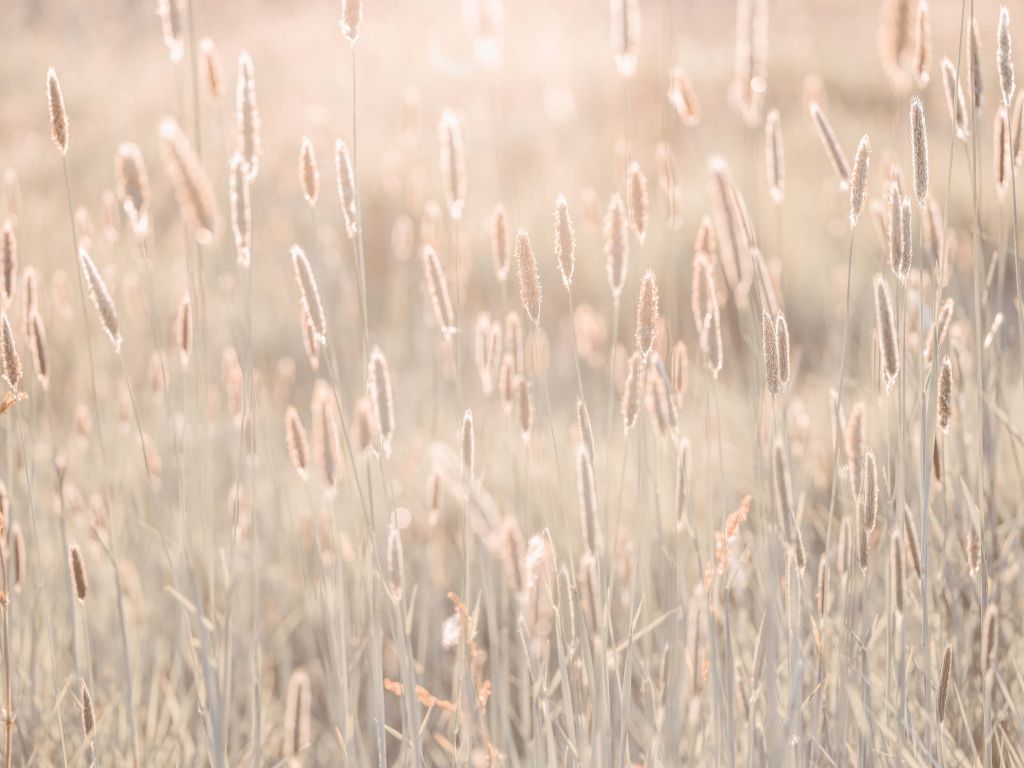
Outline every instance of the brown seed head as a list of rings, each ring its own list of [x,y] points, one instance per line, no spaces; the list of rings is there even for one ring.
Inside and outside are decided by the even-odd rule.
[[[76,597],[83,605],[88,593],[88,583],[82,555],[77,543],[69,546],[69,563],[71,571],[73,587]]]
[[[652,349],[657,333],[657,328],[659,320],[659,303],[656,277],[653,271],[648,270],[643,277],[637,306],[636,325],[636,348],[645,360]]]
[[[69,123],[60,84],[54,69],[50,67],[47,77],[47,88],[52,141],[63,154],[67,155],[69,135]]]

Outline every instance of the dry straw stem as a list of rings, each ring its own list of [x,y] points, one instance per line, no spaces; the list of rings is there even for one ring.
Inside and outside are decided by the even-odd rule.
[[[810,115],[814,123],[827,155],[839,180],[840,187],[844,189],[848,187],[850,179],[850,171],[847,159],[827,117],[817,101],[812,101],[809,108]]]
[[[914,55],[914,76],[919,86],[923,88],[928,84],[930,77],[929,72],[931,61],[931,31],[929,5],[927,0],[920,0],[917,11],[915,48]]]
[[[640,244],[644,242],[647,231],[649,219],[649,197],[647,180],[638,162],[634,161],[629,165],[627,177],[629,223]]]
[[[1000,87],[1004,104],[1008,109],[1012,101],[1015,89],[1014,68],[1012,53],[1009,10],[1005,5],[1000,8],[997,35],[997,65],[1000,81]]]
[[[946,355],[943,361],[938,380],[937,414],[938,424],[943,433],[948,433],[952,416],[953,380],[952,364],[949,355]]]
[[[311,707],[312,703],[310,677],[304,669],[298,669],[293,672],[288,683],[284,716],[284,724],[285,734],[283,752],[283,757],[287,758],[296,757],[311,744]]]
[[[201,62],[200,66],[202,77],[207,95],[211,100],[215,100],[222,96],[224,91],[223,78],[223,66],[216,46],[212,39],[206,37],[201,40],[200,45]]]
[[[614,300],[618,301],[625,283],[629,254],[629,242],[627,234],[628,219],[623,201],[616,192],[610,199],[604,218],[603,228],[604,232],[604,251],[606,258],[606,270],[609,284]]]
[[[904,611],[904,578],[903,551],[899,535],[894,532],[890,541],[890,561],[891,579],[894,609],[898,614],[902,615]]]
[[[440,164],[442,183],[451,218],[457,220],[461,218],[465,207],[467,182],[466,175],[463,138],[460,121],[453,111],[447,109],[442,112],[439,128],[440,148]]]
[[[999,628],[1000,612],[997,603],[990,603],[985,613],[982,625],[981,646],[980,660],[982,672],[986,674],[995,667],[998,660],[997,655],[999,640]]]
[[[626,433],[635,425],[640,406],[641,396],[645,386],[646,363],[639,351],[635,351],[628,360],[626,377],[620,408]]]
[[[679,118],[685,126],[692,127],[699,125],[701,117],[701,107],[691,81],[681,67],[672,67],[669,74],[670,84],[667,95],[669,102],[676,112]]]
[[[343,34],[349,41],[354,46],[358,37],[363,17],[363,0],[342,0],[342,7],[340,25]]]
[[[592,460],[584,446],[579,445],[576,458],[578,489],[580,501],[581,519],[581,527],[586,552],[592,554],[597,552],[597,502],[596,487]]]
[[[771,196],[775,204],[782,204],[785,193],[785,161],[784,146],[779,112],[776,108],[769,112],[765,124],[766,162],[767,179]]]
[[[944,57],[942,61],[943,84],[947,105],[954,130],[958,139],[965,140],[970,135],[966,115],[964,95],[954,65],[950,59]]]
[[[291,254],[295,277],[300,290],[300,299],[311,320],[317,336],[318,342],[322,345],[326,345],[326,320],[316,280],[309,262],[303,250],[297,245],[292,245]]]
[[[236,117],[238,134],[237,143],[237,154],[242,158],[247,177],[252,182],[258,174],[261,147],[260,128],[260,119],[256,99],[254,69],[252,58],[248,52],[244,51],[240,55],[238,65],[238,75],[236,99]]]
[[[319,195],[320,179],[314,148],[310,139],[304,136],[301,142],[299,160],[299,176],[301,189],[304,197],[311,207],[315,207]]]
[[[75,595],[79,602],[84,603],[88,593],[88,583],[82,555],[80,550],[77,544],[70,545],[68,554],[72,577],[72,582]]]
[[[144,236],[148,228],[148,210],[150,195],[150,188],[147,169],[140,149],[134,142],[124,142],[118,148],[115,159],[116,194],[137,236]]]
[[[765,369],[765,374],[767,389],[773,397],[780,393],[782,386],[779,358],[778,341],[774,323],[767,312],[762,312],[762,347]]]
[[[62,154],[66,155],[68,150],[69,134],[69,123],[61,87],[54,68],[49,68],[47,76],[47,89],[52,141]]]
[[[294,468],[303,480],[307,479],[310,453],[310,448],[307,434],[296,409],[292,406],[288,406],[285,415],[285,440],[290,459]]]
[[[395,425],[391,378],[387,361],[380,349],[375,346],[372,351],[368,365],[368,375],[367,379],[368,391],[374,409],[378,430],[385,449],[385,453],[389,453],[389,448]]]
[[[910,114],[911,139],[915,196],[920,207],[924,208],[927,203],[929,180],[928,150],[926,121],[923,103],[919,97],[915,96],[911,99]]]
[[[1016,107],[1013,115],[1011,133],[1011,154],[1012,162],[1017,166],[1024,166],[1024,93],[1020,93],[1016,100]]]
[[[853,171],[850,180],[850,220],[851,228],[855,227],[858,218],[863,209],[867,197],[866,190],[871,148],[869,137],[865,134],[860,141],[855,156]]]
[[[645,273],[642,281],[637,305],[636,324],[636,349],[645,360],[650,353],[656,337],[659,318],[659,301],[656,277],[653,271],[649,270]]]
[[[351,239],[358,233],[358,215],[354,175],[350,155],[347,144],[339,138],[335,144],[336,183],[345,223],[347,236]]]
[[[518,269],[520,289],[520,297],[525,311],[534,324],[539,327],[542,292],[540,284],[537,260],[531,245],[528,233],[525,229],[520,228],[516,236],[515,257]]]
[[[795,520],[795,511],[793,501],[793,493],[788,462],[784,447],[778,441],[773,445],[772,458],[772,466],[773,478],[778,506],[779,520],[779,526],[788,531],[791,525]]]
[[[490,238],[492,252],[497,278],[501,283],[507,279],[510,267],[512,252],[512,245],[510,231],[510,226],[507,213],[503,205],[498,204],[493,211],[490,224]]]
[[[435,314],[443,334],[448,339],[455,331],[454,316],[445,274],[436,251],[429,245],[425,245],[422,252],[422,257],[425,277]]]
[[[248,267],[251,262],[252,238],[252,225],[250,187],[246,173],[244,163],[239,155],[235,155],[230,162],[229,191],[231,210],[231,224],[236,247],[238,265]]]
[[[631,78],[636,75],[641,29],[641,14],[638,0],[611,0],[611,23],[610,28],[611,44],[618,73],[622,78]]]
[[[206,244],[212,241],[216,227],[217,215],[216,199],[212,186],[191,145],[175,119],[167,116],[161,123],[161,141],[165,163],[171,176],[177,200],[184,219],[199,244]]]
[[[104,281],[91,257],[85,249],[81,247],[79,254],[81,269],[90,298],[97,310],[101,325],[112,344],[116,353],[120,353],[122,342],[122,336],[120,331],[118,313]]]
[[[554,248],[563,282],[567,289],[571,288],[575,265],[575,251],[576,245],[575,232],[568,208],[568,204],[564,195],[560,194],[557,198],[555,204],[555,225]]]
[[[882,366],[887,392],[891,390],[899,373],[900,367],[895,320],[890,293],[887,285],[880,274],[876,274],[874,279],[876,320],[876,327]]]

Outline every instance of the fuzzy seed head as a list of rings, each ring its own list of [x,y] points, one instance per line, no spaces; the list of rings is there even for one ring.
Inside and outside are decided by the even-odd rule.
[[[498,204],[492,213],[490,230],[492,254],[498,281],[503,282],[507,279],[511,263],[512,247],[510,232],[510,226],[507,213],[503,205]]]
[[[927,130],[923,103],[919,97],[915,96],[911,99],[910,115],[912,152],[915,196],[920,207],[925,207],[928,193],[929,177]]]
[[[113,345],[115,353],[120,353],[122,342],[122,336],[120,331],[118,313],[104,281],[91,257],[85,249],[81,248],[79,252],[80,263],[85,284],[92,302],[97,310],[101,325]]]
[[[318,198],[320,183],[320,177],[313,145],[309,137],[303,137],[300,148],[299,167],[300,186],[304,197],[311,207],[315,207]]]
[[[452,110],[444,110],[439,127],[440,147],[441,145],[440,163],[442,182],[451,217],[455,220],[461,219],[465,206],[467,185],[462,131],[459,119]]]
[[[66,155],[68,150],[69,130],[69,123],[60,84],[54,69],[50,68],[47,75],[47,89],[52,141],[62,154]]]
[[[887,392],[891,390],[899,373],[900,365],[898,350],[896,325],[889,288],[880,274],[876,274],[874,281],[875,294],[876,328],[882,365],[882,370]]]
[[[528,317],[538,326],[540,322],[540,313],[542,297],[537,260],[531,245],[528,233],[525,229],[520,228],[516,236],[515,257],[518,268],[521,300]]]
[[[656,337],[659,318],[659,301],[656,277],[653,271],[647,270],[642,281],[637,307],[636,324],[636,349],[645,360],[650,353]]]
[[[606,257],[606,268],[608,280],[614,299],[618,301],[624,287],[629,254],[629,243],[627,233],[628,220],[623,202],[620,196],[615,192],[610,201],[604,219],[604,250]]]
[[[855,156],[853,170],[850,180],[850,218],[851,228],[855,227],[858,218],[864,207],[866,200],[867,179],[871,148],[869,137],[865,134],[860,141]]]
[[[574,227],[569,213],[567,200],[561,193],[556,200],[555,207],[555,231],[554,248],[563,282],[566,288],[570,289],[574,272],[576,243]]]
[[[253,61],[249,53],[243,51],[239,57],[236,102],[236,116],[238,136],[236,153],[242,158],[247,178],[251,183],[258,174],[261,149],[260,120],[256,99],[254,69]]]

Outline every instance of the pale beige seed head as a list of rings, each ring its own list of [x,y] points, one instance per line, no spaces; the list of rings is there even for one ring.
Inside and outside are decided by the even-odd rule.
[[[997,111],[993,129],[993,148],[994,180],[998,197],[1003,200],[1010,187],[1013,169],[1010,148],[1010,134],[1006,108],[1002,104]]]
[[[168,50],[171,61],[176,64],[180,62],[184,55],[184,15],[183,0],[160,0],[158,7],[158,13],[161,19],[162,32],[164,43]]]
[[[144,236],[148,228],[148,211],[150,195],[150,188],[147,170],[141,151],[137,145],[131,142],[126,142],[119,145],[115,158],[116,194],[137,236]]]
[[[231,159],[229,181],[229,194],[231,206],[231,223],[236,249],[237,261],[240,266],[247,267],[251,264],[252,242],[252,225],[250,187],[250,182],[245,171],[244,163],[238,154]]]
[[[779,366],[779,359],[778,342],[774,324],[768,312],[762,312],[762,351],[764,360],[766,383],[768,391],[773,397],[780,393],[782,384]]]
[[[998,662],[997,654],[999,642],[999,633],[1000,613],[998,604],[991,601],[985,613],[982,625],[981,648],[980,658],[982,671],[986,674],[994,668]]]
[[[223,66],[216,46],[212,39],[205,37],[200,43],[200,52],[201,58],[200,69],[207,96],[212,100],[216,100],[222,96],[224,91],[223,76]]]
[[[389,447],[394,432],[395,422],[391,379],[387,361],[378,346],[373,348],[368,366],[368,375],[367,379],[370,398],[373,404],[378,428],[384,447],[385,453],[390,453]]]
[[[873,530],[878,521],[879,501],[879,489],[876,458],[870,449],[865,452],[863,459],[862,477],[858,499],[861,521],[868,531]]]
[[[627,188],[628,192],[628,209],[630,226],[640,243],[644,242],[647,231],[649,219],[649,197],[647,180],[638,162],[633,161],[628,168]]]
[[[684,438],[679,441],[676,466],[676,483],[675,504],[677,521],[681,521],[687,517],[690,496],[691,474],[691,448],[689,439]]]
[[[901,88],[906,86],[905,60],[910,54],[912,24],[910,0],[883,0],[882,15],[879,31],[879,48],[886,72],[896,87]]]
[[[524,376],[517,376],[512,384],[520,434],[524,442],[528,442],[532,431],[534,416],[534,405],[528,381]]]
[[[788,324],[781,310],[777,315],[775,323],[775,327],[779,353],[779,370],[782,386],[788,385],[791,374],[790,349],[790,342]]]
[[[577,477],[581,516],[581,528],[583,532],[583,539],[586,553],[595,553],[597,549],[597,499],[596,486],[592,461],[584,446],[580,445],[577,450],[576,459]]]
[[[941,64],[943,78],[944,92],[954,131],[958,139],[966,140],[969,135],[969,129],[966,116],[966,107],[964,95],[953,62],[948,58],[944,57]]]
[[[439,126],[440,156],[440,164],[442,183],[451,218],[455,220],[461,219],[465,206],[467,181],[465,163],[465,155],[461,124],[457,116],[453,111],[447,109],[443,111]]]
[[[621,402],[621,414],[623,418],[624,429],[627,433],[635,424],[640,409],[641,395],[645,391],[646,363],[639,351],[635,351],[628,360],[627,374]]]
[[[513,365],[512,370],[514,374],[522,376],[525,372],[525,346],[523,330],[518,314],[513,311],[508,313],[505,320],[505,338],[504,345],[511,355]]]
[[[448,290],[446,276],[436,251],[429,245],[425,245],[422,252],[425,279],[431,298],[436,318],[445,337],[449,338],[455,331],[454,315]]]
[[[629,255],[629,240],[627,234],[628,219],[623,201],[616,192],[611,198],[605,214],[603,227],[604,231],[604,251],[606,258],[606,270],[609,284],[614,299],[618,301],[624,286]]]
[[[254,68],[252,58],[248,52],[243,51],[240,55],[238,65],[238,75],[236,99],[236,118],[238,135],[236,152],[243,160],[247,177],[252,182],[258,175],[261,149],[260,118],[256,100]]]
[[[701,117],[701,107],[691,81],[684,71],[679,67],[674,67],[670,70],[669,77],[670,85],[667,96],[669,102],[675,110],[681,121],[686,127],[694,127],[699,125]]]
[[[952,641],[948,641],[946,645],[942,656],[936,704],[936,721],[941,724],[944,718],[953,663],[953,650]]]
[[[191,354],[193,341],[193,313],[190,295],[186,291],[178,307],[175,322],[175,339],[182,367],[187,370]]]
[[[4,380],[12,390],[17,390],[22,376],[22,364],[16,348],[13,331],[6,313],[5,311],[0,316],[0,364]]]
[[[670,364],[670,376],[672,392],[675,399],[677,408],[681,408],[688,383],[688,350],[683,340],[678,340],[673,348]]]
[[[927,203],[929,179],[929,169],[926,119],[923,104],[919,97],[915,96],[911,99],[910,114],[911,138],[915,195],[918,203],[923,208]]]
[[[372,447],[377,437],[377,428],[374,415],[373,405],[369,397],[363,396],[355,404],[352,426],[352,438],[356,451],[361,455],[365,455]],[[339,470],[341,457],[339,452]]]
[[[850,182],[850,172],[847,159],[828,119],[821,107],[816,101],[812,101],[809,108],[810,114],[827,155],[839,180],[840,187],[844,189],[848,187]]]
[[[497,204],[493,212],[490,223],[491,246],[493,259],[498,280],[502,283],[507,279],[511,263],[512,245],[508,215],[503,205]]]
[[[69,566],[71,571],[73,588],[76,597],[83,605],[88,593],[88,582],[82,554],[77,544],[71,544],[69,548]]]
[[[83,247],[79,252],[80,263],[86,287],[90,297],[98,313],[101,325],[114,347],[115,353],[120,353],[122,341],[117,310],[104,281],[88,252]]]
[[[941,366],[937,388],[937,423],[943,433],[948,433],[952,416],[953,402],[953,374],[951,361],[949,355],[946,355]]]
[[[785,449],[778,440],[773,447],[772,454],[772,472],[779,517],[779,524],[787,533],[791,530],[795,516],[794,500],[788,460]]]
[[[736,26],[736,43],[734,59],[734,74],[729,93],[731,100],[750,127],[759,125],[766,84],[767,34],[767,0],[741,0],[737,5]]]
[[[596,450],[595,447],[595,440],[588,410],[585,403],[582,399],[577,399],[577,424],[581,443],[585,448],[592,463],[595,461]]]
[[[945,300],[940,308],[939,313],[933,327],[933,331],[929,336],[927,345],[924,354],[924,359],[926,363],[930,363],[936,346],[941,346],[946,339],[955,309],[955,303],[954,299],[950,297]]]
[[[912,211],[910,199],[909,196],[902,201],[900,218],[901,232],[901,245],[900,249],[901,259],[900,268],[897,276],[902,283],[906,283],[911,267],[913,254]]]
[[[983,103],[983,80],[980,47],[980,35],[976,18],[972,18],[969,40],[969,57],[968,62],[969,70],[968,74],[974,110],[980,111]]]
[[[49,380],[48,351],[45,327],[38,311],[34,308],[29,315],[28,326],[29,331],[28,335],[37,379],[44,391],[48,390]]]
[[[734,182],[727,164],[722,158],[716,157],[709,162],[709,189],[712,199],[712,209],[715,229],[719,246],[719,259],[727,285],[741,296],[751,285],[752,260],[750,256],[751,246],[744,220],[744,212],[740,194]]]
[[[212,185],[191,145],[174,118],[167,117],[161,124],[161,140],[165,162],[171,177],[182,216],[199,244],[209,244],[213,239],[217,221],[217,204]]]
[[[54,69],[50,67],[47,77],[47,88],[52,141],[63,154],[67,155],[69,138],[69,122],[59,81]]]
[[[346,228],[346,232],[349,239],[354,238],[358,231],[358,213],[354,172],[347,144],[339,138],[335,145],[336,182]]]
[[[307,434],[296,409],[292,406],[288,406],[285,416],[285,440],[291,462],[296,471],[303,480],[307,479],[310,454],[310,448]]]
[[[914,75],[918,85],[923,88],[928,84],[930,77],[929,71],[931,63],[931,31],[929,5],[927,0],[919,0],[916,22],[916,34],[914,56]]]
[[[636,75],[641,31],[641,17],[639,0],[610,0],[611,36],[611,43],[617,70],[620,77],[630,79]]]
[[[336,493],[342,464],[342,458],[339,441],[340,425],[336,403],[331,387],[326,381],[320,379],[315,382],[311,400],[312,428],[312,455],[316,465],[322,475],[324,492],[328,498],[333,498]],[[353,421],[353,434],[358,429],[358,404]],[[358,444],[358,439],[352,441]]]
[[[645,274],[642,281],[637,305],[636,324],[636,348],[645,360],[650,353],[656,337],[659,318],[659,299],[655,273],[649,269]]]
[[[887,209],[889,264],[894,273],[899,277],[901,273],[903,261],[902,218],[902,199],[898,182],[894,180],[891,185]]]
[[[300,146],[299,169],[300,186],[304,197],[311,207],[315,207],[318,198],[320,183],[320,178],[314,148],[310,139],[304,136]]]
[[[542,297],[537,260],[531,245],[528,233],[525,229],[520,228],[516,236],[515,257],[518,269],[520,289],[520,297],[525,311],[534,324],[539,326]]]
[[[784,198],[785,190],[785,158],[780,116],[776,108],[769,112],[765,124],[765,146],[767,179],[771,197],[776,204],[781,204]]]
[[[1012,47],[1009,12],[1006,6],[1000,7],[997,35],[997,65],[1000,81],[1000,87],[1003,99],[1003,104],[1008,108],[1012,102],[1015,89],[1014,67],[1012,55]]]
[[[320,344],[326,346],[326,320],[316,280],[306,254],[298,245],[293,245],[290,252],[295,276],[300,292],[300,299],[311,319]]]
[[[887,285],[880,274],[876,274],[874,279],[876,320],[880,357],[887,392],[891,390],[899,373],[900,367],[895,320],[890,293]]]
[[[864,134],[859,143],[855,156],[853,170],[850,179],[850,220],[851,228],[855,227],[858,218],[864,207],[867,197],[867,179],[870,159],[871,147],[869,137]]]
[[[387,552],[388,575],[390,592],[394,600],[400,601],[404,582],[404,555],[401,537],[398,527],[392,521],[388,529]]]
[[[363,17],[363,0],[342,0],[341,16],[340,25],[343,34],[353,46],[357,41]]]
[[[575,264],[575,251],[576,245],[575,232],[568,208],[568,204],[565,196],[560,194],[557,198],[555,204],[555,227],[554,248],[563,282],[567,289],[571,288]]]
[[[862,484],[866,446],[865,407],[863,401],[858,401],[852,408],[844,430],[843,446],[846,458],[847,468],[850,478],[852,491],[855,499],[860,497]]]
[[[2,294],[3,305],[8,308],[11,306],[17,281],[18,261],[17,243],[11,222],[7,220],[0,232],[0,294]]]
[[[701,345],[705,358],[705,365],[715,379],[719,375],[724,363],[724,351],[721,330],[721,321],[717,302],[715,298],[712,312],[708,314],[701,330]]]
[[[459,445],[461,453],[463,474],[468,479],[472,479],[474,475],[475,465],[475,435],[473,415],[471,409],[467,409],[464,414],[459,435]]]
[[[852,549],[853,541],[850,529],[850,517],[844,516],[841,522],[837,542],[837,546],[836,565],[837,571],[841,577],[845,577],[849,571],[852,564]]]
[[[79,685],[81,716],[83,731],[90,744],[92,743],[95,726],[95,715],[92,697],[90,690],[84,678],[80,678]]]

